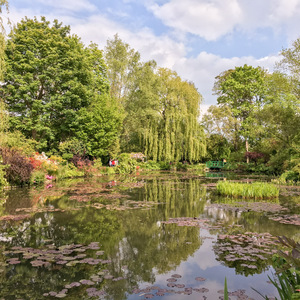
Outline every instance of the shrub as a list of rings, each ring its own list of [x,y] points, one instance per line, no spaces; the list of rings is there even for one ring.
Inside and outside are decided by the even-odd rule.
[[[160,164],[157,162],[155,162],[151,160],[147,161],[146,163],[142,164],[143,168],[150,170],[160,170]]]
[[[2,165],[2,158],[0,155],[0,192],[8,183],[6,179],[5,178],[5,174],[6,176],[5,170],[6,166]]]
[[[30,180],[33,169],[33,167],[29,160],[18,151],[14,149],[4,148],[0,148],[0,155],[2,156],[4,165],[7,165],[6,172],[6,177],[7,181],[11,184],[21,185],[30,183]]]
[[[159,162],[160,169],[163,170],[170,170],[171,168],[171,164],[169,162],[165,162],[161,161],[163,162]]]
[[[80,177],[84,176],[84,172],[80,170],[79,170],[71,163],[69,163],[65,165],[59,165],[56,174],[56,179],[59,180],[69,178]]]
[[[124,153],[120,155],[119,161],[119,165],[112,168],[115,168],[115,172],[119,174],[127,174],[131,173],[135,171],[138,164],[136,160],[130,157],[130,154],[126,153]]]
[[[31,175],[31,178],[30,183],[34,185],[39,185],[44,184],[45,180],[45,175],[46,175],[44,171],[40,170],[34,170]]]
[[[181,163],[183,162],[178,162],[176,165],[176,170],[187,171],[188,169],[188,165],[186,164]]]

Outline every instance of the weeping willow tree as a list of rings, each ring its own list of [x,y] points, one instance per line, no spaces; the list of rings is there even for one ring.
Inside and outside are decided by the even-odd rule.
[[[192,83],[183,80],[174,72],[168,69],[158,68],[155,61],[141,62],[139,53],[130,48],[128,44],[123,43],[117,35],[113,39],[108,41],[105,53],[106,63],[108,67],[108,75],[111,85],[112,96],[119,100],[120,108],[125,114],[121,139],[121,149],[125,152],[143,152],[150,159],[157,161],[173,161],[186,160],[191,162],[198,161],[205,155],[205,138],[203,130],[198,121],[202,97]]]
[[[136,129],[132,131],[132,140],[147,157],[155,161],[173,161],[186,160],[192,162],[199,161],[205,153],[205,139],[203,130],[198,122],[200,109],[200,105],[202,98],[193,84],[182,80],[176,73],[168,69],[159,68],[155,73],[155,62],[149,62],[140,69],[140,73],[137,78],[135,87],[130,96],[130,100],[126,110],[131,111],[129,123],[132,123],[130,127]]]

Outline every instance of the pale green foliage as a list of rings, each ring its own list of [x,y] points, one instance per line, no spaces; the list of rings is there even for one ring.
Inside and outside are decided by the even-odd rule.
[[[237,149],[240,142],[240,137],[239,132],[241,128],[241,121],[237,118],[233,116],[231,109],[229,105],[225,105],[219,106],[211,105],[206,113],[203,117],[201,122],[209,139],[212,135],[216,136],[217,135],[221,136],[229,142],[233,144],[235,149]],[[213,141],[213,137],[211,140]]]
[[[8,1],[4,0],[0,0],[0,82],[3,78],[3,74],[5,66],[4,52],[5,48],[5,32],[3,24],[2,10],[3,6],[8,12]],[[8,22],[9,24],[9,19]]]
[[[131,87],[133,77],[137,67],[140,63],[140,54],[130,47],[127,43],[123,43],[119,37],[117,33],[113,39],[107,41],[107,45],[105,49],[105,61],[108,68],[108,76],[110,83],[110,90],[111,96],[124,105],[129,92]]]
[[[7,130],[9,127],[9,116],[5,103],[0,98],[0,135],[4,134]],[[1,135],[0,138],[1,140]]]
[[[149,159],[163,161],[177,161],[182,160],[199,161],[205,153],[205,142],[204,131],[198,122],[200,105],[202,98],[193,84],[182,80],[176,73],[166,69],[157,69],[155,60],[144,63],[140,62],[140,54],[133,50],[116,35],[113,40],[108,41],[105,54],[109,77],[111,84],[111,94],[122,105],[125,115],[120,143],[122,152],[143,152]]]
[[[277,198],[279,195],[279,189],[273,184],[260,182],[256,182],[251,184],[243,183],[239,183],[224,181],[219,181],[217,184],[217,191],[219,194],[233,197],[252,198],[256,199],[271,198]]]

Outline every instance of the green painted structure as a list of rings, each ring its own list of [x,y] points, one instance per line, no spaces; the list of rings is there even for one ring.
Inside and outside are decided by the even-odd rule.
[[[223,168],[226,163],[227,162],[221,161],[209,161],[207,162],[206,163],[206,167],[210,169],[219,169]]]

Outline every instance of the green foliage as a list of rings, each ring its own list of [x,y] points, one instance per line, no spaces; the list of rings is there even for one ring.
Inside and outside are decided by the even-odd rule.
[[[243,183],[237,183],[225,181],[219,181],[217,185],[217,192],[222,195],[233,197],[251,198],[257,199],[272,198],[277,198],[279,195],[279,189],[273,184],[261,182],[255,182],[251,184]]]
[[[59,165],[56,174],[56,179],[59,180],[70,178],[80,177],[84,176],[84,172],[77,169],[72,163],[69,163],[65,165]]]
[[[241,121],[237,119],[237,118],[233,116],[232,111],[229,105],[224,104],[221,106],[217,106],[211,105],[208,110],[206,114],[202,117],[202,124],[208,137],[207,145],[209,153],[210,149],[214,147],[209,145],[214,141],[210,136],[220,136],[226,141],[230,142],[235,147],[232,147],[236,150],[238,149],[241,141],[240,139],[239,132],[241,128]],[[228,150],[225,152],[228,154]]]
[[[6,70],[4,80],[3,96],[11,115],[10,122],[13,130],[19,130],[27,137],[38,141],[37,149],[41,151],[57,150],[61,142],[76,139],[85,149],[87,154],[91,156],[98,156],[107,153],[107,149],[116,138],[120,127],[119,117],[117,110],[108,97],[109,91],[109,85],[102,53],[95,44],[85,47],[78,37],[70,34],[70,28],[61,24],[56,19],[51,25],[43,16],[41,20],[24,18],[11,32],[6,49]],[[62,152],[65,158],[71,158],[71,152]]]
[[[229,299],[228,294],[227,279],[225,276],[224,287],[224,300],[228,300]]]
[[[111,168],[114,168],[116,173],[121,174],[128,174],[133,172],[136,171],[136,168],[138,164],[136,160],[132,158],[131,158],[129,153],[122,153],[119,157],[119,164],[116,166]]]
[[[199,108],[202,98],[193,84],[182,80],[175,72],[164,68],[157,69],[155,61],[151,61],[144,63],[140,62],[140,55],[120,40],[116,35],[114,39],[108,41],[105,55],[108,68],[109,77],[112,85],[111,94],[121,105],[125,114],[120,142],[122,151],[131,152],[143,152],[151,160],[156,161],[177,162],[181,160],[199,161],[205,153],[205,141],[204,132],[198,121],[199,117]]]
[[[160,164],[158,162],[151,160],[147,161],[146,163],[142,164],[142,166],[144,169],[155,170],[160,170]]]
[[[279,250],[278,254],[274,255],[272,264],[277,273],[273,277],[273,279],[269,277],[270,281],[276,288],[280,296],[280,299],[289,300],[293,300],[300,299],[300,244],[289,238],[282,236],[283,237],[278,237],[279,241],[282,245],[288,249],[288,251]],[[268,300],[269,298],[263,295],[258,291],[257,291],[264,299]]]
[[[116,144],[122,124],[122,114],[120,114],[116,103],[107,95],[95,96],[95,101],[87,108],[82,109],[79,113],[78,120],[81,125],[75,134],[77,139],[83,144],[87,154],[91,157],[99,157],[108,156],[110,151],[111,146]]]
[[[45,171],[41,170],[34,170],[31,175],[30,182],[33,185],[41,185],[45,183],[45,178],[46,174]]]
[[[222,135],[216,134],[211,134],[208,139],[207,142],[207,150],[206,159],[209,160],[217,160],[228,159],[230,156],[231,151],[231,147],[228,141]]]
[[[4,80],[3,79],[3,71],[5,68],[4,49],[5,51],[5,29],[3,23],[3,19],[1,15],[2,14],[3,6],[8,12],[8,1],[6,0],[0,0],[0,81]],[[9,24],[9,21],[8,22]]]
[[[60,142],[59,146],[58,147],[60,153],[63,159],[70,160],[75,155],[84,155],[84,154],[86,150],[84,145],[82,142],[75,138],[70,138],[72,139],[68,139],[63,142]]]

